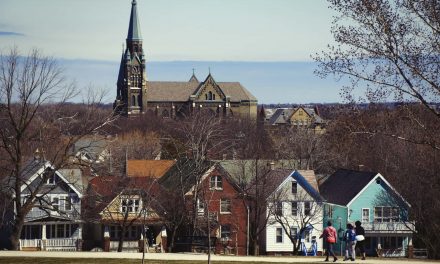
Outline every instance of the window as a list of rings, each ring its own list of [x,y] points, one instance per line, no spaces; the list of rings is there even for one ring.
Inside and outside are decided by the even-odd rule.
[[[292,194],[297,194],[297,182],[292,181],[292,189],[291,187],[292,191]]]
[[[135,95],[132,95],[132,106],[136,106],[136,100],[137,102],[136,97]]]
[[[283,232],[282,228],[276,228],[276,243],[283,243]]]
[[[121,212],[125,213],[127,212],[131,213],[132,212],[139,212],[140,208],[140,200],[136,198],[132,198],[134,199],[122,199],[121,204]]]
[[[231,236],[231,230],[230,225],[221,225],[220,228],[221,234],[221,238],[225,238],[229,239]]]
[[[59,210],[59,198],[57,197],[52,197],[52,206],[54,210]]]
[[[220,207],[220,213],[231,213],[231,200],[227,199],[221,199],[220,204],[221,202]]]
[[[363,223],[367,223],[370,222],[370,209],[368,208],[363,208],[362,211],[362,221]]]
[[[308,216],[311,214],[311,202],[304,202],[304,213],[307,217]]]
[[[394,222],[399,221],[399,208],[395,207],[375,207],[374,210],[374,221],[379,222]]]
[[[213,94],[212,100],[215,100],[215,94]]]
[[[51,172],[48,172],[46,173],[47,181],[46,183],[49,185],[55,185],[56,183],[56,177],[55,173]]]
[[[278,216],[282,216],[283,214],[283,203],[281,202],[276,202],[275,207],[275,214]]]
[[[162,117],[167,118],[171,117],[170,116],[169,111],[168,113],[168,109],[167,111],[166,109],[162,111]]]
[[[222,189],[222,177],[217,175],[213,176],[211,176],[210,181],[210,188],[213,189]]]
[[[77,225],[65,224],[55,224],[51,225],[46,225],[46,236],[48,239],[53,238],[67,238],[71,237],[78,227]]]
[[[298,212],[298,203],[296,201],[292,201],[294,202],[291,202],[291,208],[292,208],[291,212],[293,216],[297,216]]]
[[[291,227],[290,230],[290,237],[295,240],[297,239],[298,235],[298,229],[295,227]]]
[[[325,213],[327,213],[327,217],[330,219],[333,218],[333,206],[331,205],[326,205],[327,212]]]
[[[202,202],[198,199],[197,200],[197,205],[198,213],[199,215],[203,215],[204,213],[204,203]]]

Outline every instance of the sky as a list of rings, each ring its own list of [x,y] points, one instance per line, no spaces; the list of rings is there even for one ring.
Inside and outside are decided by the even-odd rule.
[[[316,66],[310,56],[322,50],[333,41],[330,30],[333,13],[325,0],[137,0],[143,44],[147,59],[147,76],[149,80],[187,81],[194,67],[198,80],[203,80],[210,69],[216,81],[239,81],[258,98],[260,103],[301,103],[340,102],[339,89],[343,85],[330,78],[323,81],[312,73]],[[56,57],[63,66],[68,77],[75,79],[80,86],[91,85],[109,90],[109,103],[115,98],[118,66],[123,44],[127,35],[132,0],[0,0],[0,47],[3,51],[16,44],[23,53],[33,48],[41,49],[45,54]]]

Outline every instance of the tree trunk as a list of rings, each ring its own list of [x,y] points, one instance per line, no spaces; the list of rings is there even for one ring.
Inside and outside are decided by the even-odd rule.
[[[19,241],[22,230],[24,223],[24,218],[21,214],[17,214],[16,218],[17,217],[12,229],[12,232],[10,236],[10,240],[12,248],[10,249],[15,250],[19,250]]]
[[[118,252],[122,252],[123,248],[123,244],[125,235],[125,231],[126,227],[124,226],[122,226],[121,229],[121,234],[119,238],[118,245],[117,253]]]
[[[176,234],[177,230],[176,226],[175,228],[174,226],[172,231],[170,243],[168,247],[168,252],[172,253],[171,252],[173,251],[175,239]]]
[[[253,242],[253,254],[254,256],[258,256],[259,254],[259,250],[258,239],[255,239],[251,242]]]

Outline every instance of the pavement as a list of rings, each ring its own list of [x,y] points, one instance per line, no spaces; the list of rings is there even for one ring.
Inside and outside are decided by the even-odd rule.
[[[88,258],[86,259],[97,258],[126,259],[142,259],[142,253],[110,252],[72,252],[50,251],[0,251],[0,258],[5,257],[38,257],[61,258]],[[260,262],[287,263],[333,263],[331,262],[324,262],[324,257],[290,257],[256,256],[235,256],[214,255],[210,256],[213,261],[228,261],[243,262],[247,261]],[[207,260],[207,254],[185,253],[146,253],[144,258],[151,260],[177,260],[200,261]],[[354,262],[343,262],[341,257],[337,262],[341,263],[374,263],[397,264],[422,263],[440,263],[440,261],[433,261],[409,259],[385,259],[373,258],[365,260],[361,260],[359,259]]]

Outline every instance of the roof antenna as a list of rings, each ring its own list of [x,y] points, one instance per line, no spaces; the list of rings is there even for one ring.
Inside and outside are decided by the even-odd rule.
[[[209,71],[209,76],[211,74],[210,67],[208,67]]]
[[[195,69],[193,67],[192,70],[193,76],[195,73]]]
[[[124,53],[125,45],[124,47],[124,42],[122,42],[122,53]]]

